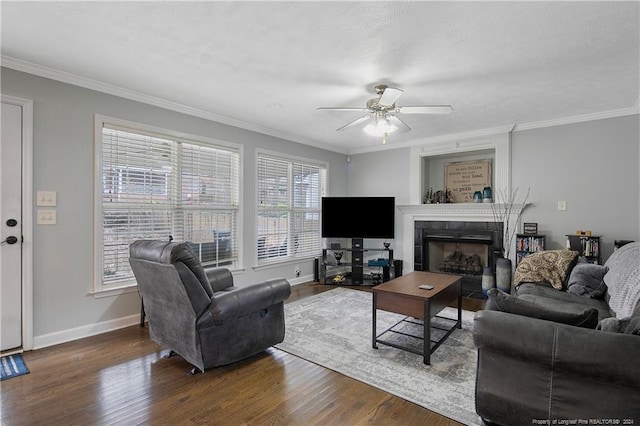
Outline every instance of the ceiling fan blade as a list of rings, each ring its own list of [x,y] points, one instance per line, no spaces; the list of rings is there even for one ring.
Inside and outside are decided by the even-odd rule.
[[[411,129],[405,122],[398,117],[394,115],[387,115],[388,120],[392,123],[402,131],[410,131]]]
[[[403,90],[395,88],[387,87],[382,94],[378,102],[381,106],[385,107],[389,107],[393,105],[400,97],[403,94]]]
[[[356,126],[361,123],[370,119],[372,115],[366,115],[364,116],[359,118],[335,130],[338,131],[342,131]]]
[[[367,108],[357,107],[318,107],[317,110],[330,110],[349,111],[368,111],[368,109]]]
[[[450,113],[453,109],[450,105],[432,105],[430,106],[405,106],[396,108],[394,112],[405,114],[446,114]]]

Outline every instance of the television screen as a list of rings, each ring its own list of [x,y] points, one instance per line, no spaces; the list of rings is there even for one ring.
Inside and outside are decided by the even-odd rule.
[[[395,197],[322,197],[322,238],[394,238],[395,220]]]

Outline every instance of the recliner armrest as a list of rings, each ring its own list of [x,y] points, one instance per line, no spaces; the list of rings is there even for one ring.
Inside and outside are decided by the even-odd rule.
[[[509,357],[538,364],[546,367],[550,370],[562,370],[579,374],[595,379],[627,386],[640,387],[640,369],[631,367],[635,360],[640,359],[640,336],[587,329],[554,322],[497,311],[478,311],[474,317],[473,334],[474,343],[479,350],[486,348],[500,352]]]
[[[218,267],[220,268],[216,268],[206,269],[205,273],[214,293],[228,288],[233,286],[233,276],[230,270],[226,268]]]
[[[286,279],[274,279],[258,284],[236,288],[230,291],[223,291],[215,293],[211,298],[211,302],[208,309],[211,315],[214,324],[220,325],[253,312],[258,312],[278,303],[282,302],[289,297],[291,290],[290,285]]]

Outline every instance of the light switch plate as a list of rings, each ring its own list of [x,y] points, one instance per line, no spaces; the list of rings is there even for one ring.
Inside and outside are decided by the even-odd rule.
[[[56,206],[56,195],[57,195],[55,191],[37,191],[36,204],[38,206],[47,206],[51,207]]]
[[[37,216],[36,221],[37,225],[55,225],[57,222],[57,211],[54,209],[37,209]]]
[[[563,211],[565,211],[567,209],[566,204],[566,200],[560,200],[557,202],[558,210]]]

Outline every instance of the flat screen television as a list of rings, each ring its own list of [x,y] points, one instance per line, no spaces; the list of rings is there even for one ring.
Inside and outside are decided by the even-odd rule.
[[[394,238],[395,222],[395,197],[322,197],[322,238],[369,238],[390,239]]]

